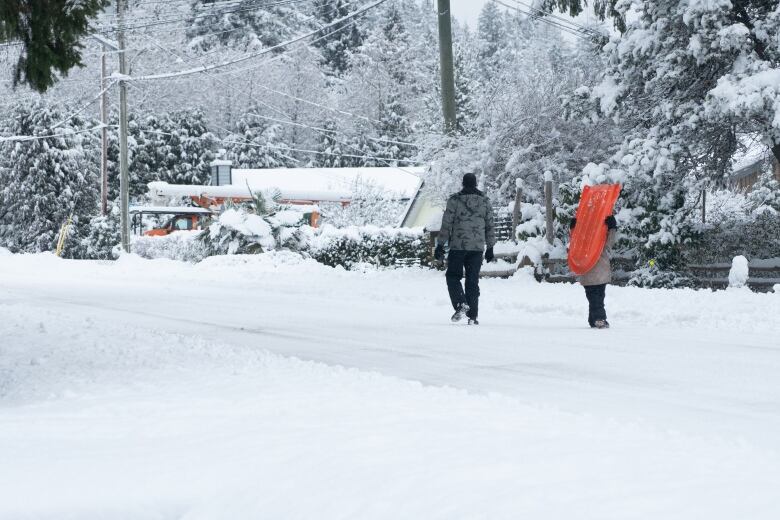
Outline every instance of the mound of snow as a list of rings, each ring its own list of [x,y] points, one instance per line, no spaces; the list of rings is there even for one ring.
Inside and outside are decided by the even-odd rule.
[[[729,274],[729,287],[739,288],[744,287],[747,283],[749,275],[749,266],[747,258],[739,254],[739,256],[734,257]]]

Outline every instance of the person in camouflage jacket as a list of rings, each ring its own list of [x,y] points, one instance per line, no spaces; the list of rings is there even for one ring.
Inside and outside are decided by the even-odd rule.
[[[482,264],[484,250],[484,259],[490,262],[494,259],[493,248],[496,241],[492,208],[486,195],[478,190],[476,177],[472,172],[463,176],[463,189],[449,198],[444,213],[435,254],[437,260],[444,260],[444,244],[448,242],[449,250],[446,275],[448,291],[455,313],[452,317],[452,321],[459,321],[465,316],[470,324],[478,324],[479,274]],[[465,270],[465,292],[461,284]]]

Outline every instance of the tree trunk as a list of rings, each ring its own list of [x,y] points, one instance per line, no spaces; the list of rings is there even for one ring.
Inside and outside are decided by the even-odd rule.
[[[780,164],[780,144],[775,144],[773,141],[773,145],[771,149],[774,156],[776,162]]]

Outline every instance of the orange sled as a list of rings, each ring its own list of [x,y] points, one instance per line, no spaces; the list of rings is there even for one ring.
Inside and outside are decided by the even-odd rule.
[[[571,271],[577,275],[581,275],[591,270],[597,262],[606,244],[607,236],[607,230],[604,221],[612,213],[621,189],[620,184],[610,185],[584,186],[576,215],[577,223],[571,235],[568,257],[568,264]]]

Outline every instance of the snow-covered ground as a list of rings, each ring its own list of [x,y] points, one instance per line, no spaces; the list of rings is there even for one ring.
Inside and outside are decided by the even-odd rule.
[[[418,270],[346,272],[281,255],[212,258],[196,265],[125,257],[115,263],[61,261],[49,255],[0,255],[0,518],[93,519],[383,518],[458,519],[777,519],[780,512],[780,294],[607,288],[607,308],[613,328],[604,332],[587,329],[585,296],[579,286],[539,284],[527,278],[482,281],[481,326],[452,325],[442,274]]]

